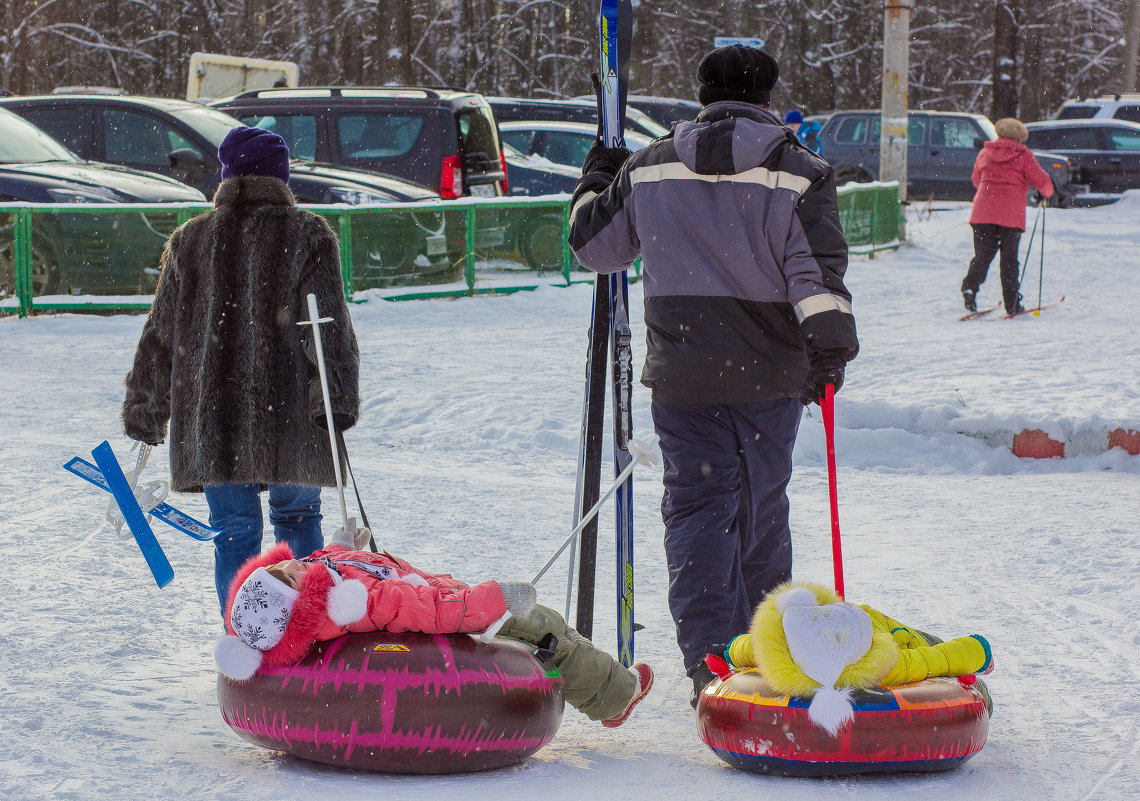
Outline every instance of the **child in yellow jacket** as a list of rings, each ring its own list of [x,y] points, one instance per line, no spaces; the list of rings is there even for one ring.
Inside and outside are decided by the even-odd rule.
[[[954,677],[990,672],[993,662],[989,643],[978,634],[943,642],[906,626],[868,606],[845,603],[827,586],[802,582],[789,582],[774,589],[757,608],[750,632],[735,637],[724,653],[731,667],[757,667],[774,690],[794,696],[814,698],[808,715],[834,734],[851,717],[850,690],[912,683],[936,676]]]

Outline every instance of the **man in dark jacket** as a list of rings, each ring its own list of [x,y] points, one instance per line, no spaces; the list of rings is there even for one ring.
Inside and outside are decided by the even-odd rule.
[[[239,127],[229,133],[218,150],[224,172],[211,209],[173,232],[163,257],[159,285],[128,376],[122,414],[125,432],[130,438],[155,445],[169,438],[172,490],[206,493],[211,525],[224,531],[215,540],[215,580],[222,614],[232,579],[241,565],[262,550],[261,488],[268,485],[270,514],[277,542],[287,542],[295,553],[309,553],[322,547],[320,486],[336,486],[311,327],[297,324],[308,319],[307,294],[315,293],[321,315],[334,318],[321,329],[335,424],[342,431],[355,424],[358,413],[358,349],[344,295],[337,238],[321,217],[297,208],[288,186],[289,152],[282,138],[262,129]]]
[[[570,243],[581,264],[599,273],[617,272],[642,257],[648,351],[641,382],[652,389],[652,412],[665,463],[662,509],[670,580],[669,601],[685,666],[695,685],[691,703],[712,677],[702,658],[725,647],[770,589],[790,578],[792,559],[786,487],[791,475],[791,457],[803,404],[817,402],[829,382],[839,389],[846,364],[859,350],[849,294],[843,283],[848,251],[840,225],[832,169],[809,150],[766,109],[779,72],[775,60],[761,50],[735,45],[708,53],[697,70],[702,113],[634,155],[596,143],[587,158],[572,203]]]

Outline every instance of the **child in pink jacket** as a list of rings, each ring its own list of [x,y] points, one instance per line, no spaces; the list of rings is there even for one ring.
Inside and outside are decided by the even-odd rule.
[[[969,311],[977,311],[976,295],[985,280],[994,255],[1000,251],[1000,272],[1004,306],[1009,315],[1023,311],[1020,301],[1018,249],[1020,237],[1025,229],[1026,196],[1031,183],[1044,198],[1052,197],[1054,190],[1051,179],[1038,163],[1033,153],[1024,143],[1029,135],[1025,125],[1015,118],[1003,118],[995,124],[999,139],[985,142],[976,159],[972,175],[973,183],[977,188],[969,221],[973,229],[975,254],[961,287],[965,308]]]
[[[627,669],[574,630],[555,611],[535,603],[535,588],[526,582],[490,581],[470,586],[445,574],[429,574],[390,554],[360,550],[370,538],[367,529],[356,530],[353,520],[347,529],[340,530],[328,546],[298,561],[285,543],[245,562],[235,577],[226,607],[227,634],[217,645],[214,658],[223,674],[238,681],[251,678],[261,667],[293,663],[303,658],[317,641],[333,639],[349,632],[391,631],[448,634],[484,632],[512,612],[499,634],[536,645],[551,633],[558,639],[552,662],[562,674],[566,702],[608,727],[620,726],[652,686],[653,672],[642,662]]]

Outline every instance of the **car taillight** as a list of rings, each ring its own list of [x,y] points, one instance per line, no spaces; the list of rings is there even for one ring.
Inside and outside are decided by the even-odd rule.
[[[455,199],[463,196],[463,179],[461,159],[457,154],[453,156],[445,156],[442,160],[440,182],[440,194],[443,199]]]
[[[504,177],[502,181],[502,191],[504,196],[509,195],[508,180],[508,174],[504,151],[500,150],[500,161],[501,167]]]

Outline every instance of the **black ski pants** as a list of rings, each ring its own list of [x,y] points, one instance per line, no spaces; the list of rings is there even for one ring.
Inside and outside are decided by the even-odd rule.
[[[652,414],[664,462],[662,513],[665,529],[665,548],[669,573],[668,601],[686,671],[691,675],[711,649],[724,647],[734,636],[749,631],[753,611],[768,592],[791,577],[792,551],[786,490],[792,471],[792,453],[803,407],[798,399],[785,398],[753,403],[697,407],[679,407],[652,401]]]
[[[963,292],[968,290],[977,293],[981,285],[986,279],[989,267],[995,255],[1000,251],[1000,275],[1004,307],[1009,312],[1015,310],[1020,302],[1019,287],[1019,270],[1018,253],[1020,237],[1023,233],[1021,229],[986,223],[972,224],[975,254],[970,264],[968,272],[961,286]]]

